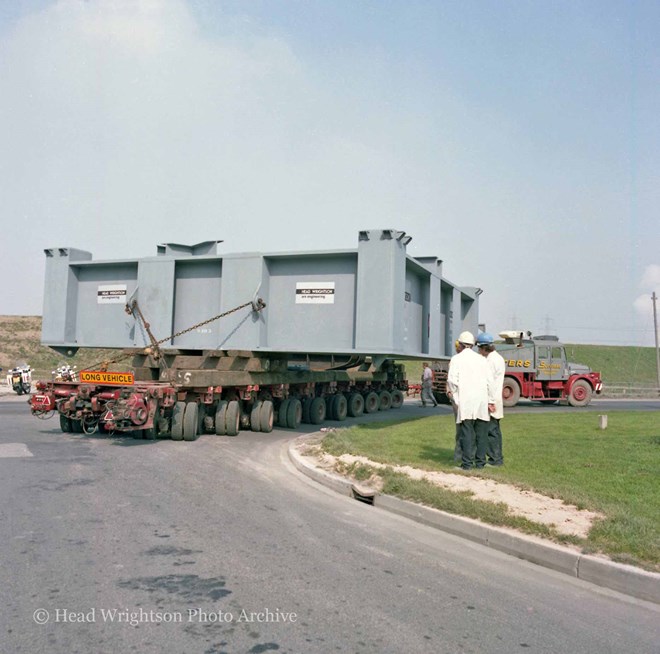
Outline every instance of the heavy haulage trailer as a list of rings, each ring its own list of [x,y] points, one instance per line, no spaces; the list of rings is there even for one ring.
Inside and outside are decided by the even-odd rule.
[[[157,256],[135,260],[93,261],[90,253],[70,248],[47,249],[42,343],[69,357],[81,348],[114,348],[118,357],[80,371],[78,381],[39,381],[30,402],[33,414],[43,418],[57,412],[64,432],[129,432],[145,438],[168,437],[177,440],[194,440],[201,434],[236,435],[241,428],[270,433],[274,424],[295,429],[302,422],[313,424],[401,406],[408,385],[401,359],[427,359],[446,370],[456,337],[462,330],[477,332],[479,288],[456,286],[442,277],[442,262],[435,257],[412,258],[405,250],[411,238],[401,231],[391,229],[359,231],[358,249],[313,252],[218,254],[218,240],[190,246],[170,243],[158,247]],[[108,371],[109,363],[125,366],[119,371]]]

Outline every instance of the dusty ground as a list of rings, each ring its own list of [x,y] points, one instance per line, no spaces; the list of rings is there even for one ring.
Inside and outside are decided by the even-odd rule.
[[[470,473],[455,473],[431,472],[406,466],[388,466],[359,456],[345,455],[335,457],[321,451],[319,446],[301,444],[299,447],[301,454],[315,459],[316,465],[330,471],[336,472],[339,463],[350,465],[357,462],[378,469],[389,467],[399,473],[403,473],[414,479],[426,481],[453,491],[464,491],[471,492],[475,499],[506,504],[510,513],[553,528],[559,533],[585,538],[594,521],[603,515],[584,510],[543,495],[489,479],[482,478]],[[369,485],[379,491],[378,479],[374,479]]]

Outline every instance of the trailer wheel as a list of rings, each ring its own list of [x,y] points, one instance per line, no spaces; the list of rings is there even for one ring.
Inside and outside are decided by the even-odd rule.
[[[310,412],[311,405],[313,400],[313,398],[309,396],[305,396],[302,401],[302,423],[309,424],[311,423]]]
[[[228,403],[226,414],[226,419],[225,423],[226,427],[226,434],[229,436],[235,436],[239,433],[240,425],[240,404],[238,400],[233,400]]]
[[[520,398],[521,391],[518,382],[511,378],[509,377],[504,379],[502,392],[503,406],[508,407],[512,407],[516,405]]]
[[[302,417],[302,405],[299,399],[295,398],[289,400],[289,403],[286,414],[287,428],[296,429],[300,426]]]
[[[60,425],[61,431],[65,433],[71,433],[73,430],[70,418],[63,414],[59,414]]]
[[[357,417],[361,416],[364,412],[364,397],[359,392],[354,392],[349,396],[347,410],[348,416],[353,417]]]
[[[392,398],[390,393],[386,390],[379,391],[379,410],[384,411],[390,409],[392,404]]]
[[[171,439],[179,441],[183,439],[183,425],[184,413],[186,406],[185,402],[180,401],[176,403],[172,411],[171,428]]]
[[[280,402],[278,410],[277,420],[277,424],[279,427],[286,428],[287,426],[287,414],[290,401],[289,399],[285,399]]]
[[[261,425],[260,414],[262,405],[262,401],[256,400],[253,404],[250,414],[250,427],[253,432],[261,432]]]
[[[364,399],[364,412],[369,414],[378,411],[380,406],[380,399],[377,393],[372,391],[368,393]]]
[[[342,421],[346,419],[348,411],[348,403],[346,397],[342,393],[338,393],[332,397],[331,410],[330,416],[332,420]]]
[[[404,396],[401,390],[396,389],[391,392],[391,409],[397,409],[401,408],[404,402]]]
[[[217,405],[215,415],[215,431],[216,435],[226,435],[226,416],[228,403],[224,400],[220,400]]]
[[[197,402],[190,402],[186,404],[183,420],[183,438],[187,441],[192,441],[196,440],[198,436],[199,416],[199,408]]]
[[[312,401],[310,407],[310,423],[315,425],[320,424],[325,420],[326,416],[326,404],[324,398],[319,397],[315,397]]]
[[[578,407],[587,406],[591,401],[593,392],[591,386],[585,380],[579,379],[572,385],[571,390],[569,394],[568,401],[571,406]]]
[[[273,431],[274,415],[273,403],[269,400],[264,400],[261,404],[259,412],[259,419],[260,431],[264,433],[269,433]]]

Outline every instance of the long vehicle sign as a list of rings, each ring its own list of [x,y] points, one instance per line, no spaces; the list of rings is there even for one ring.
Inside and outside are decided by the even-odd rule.
[[[80,371],[80,381],[83,383],[96,383],[110,385],[134,385],[134,374],[129,372],[113,372],[91,371]]]

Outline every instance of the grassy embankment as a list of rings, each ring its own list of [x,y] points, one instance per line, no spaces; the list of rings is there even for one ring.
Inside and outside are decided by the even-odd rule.
[[[23,361],[31,365],[33,371],[33,380],[42,379],[50,379],[52,370],[64,362],[75,366],[79,369],[84,369],[98,362],[118,356],[121,351],[94,349],[82,350],[72,357],[66,357],[57,353],[53,350],[40,344],[41,334],[41,316],[0,316],[0,367],[6,371]],[[123,366],[114,364],[110,369],[115,371]],[[5,373],[0,374],[0,380]]]
[[[453,454],[455,430],[452,416],[434,416],[398,423],[361,425],[329,434],[323,441],[323,447],[331,454],[349,453],[390,465],[407,465],[426,470],[448,471],[490,478],[539,492],[577,506],[602,513],[606,518],[595,523],[586,539],[562,536],[554,530],[508,514],[506,506],[472,499],[470,493],[459,493],[435,487],[429,483],[416,481],[391,470],[377,473],[385,480],[383,492],[431,506],[449,512],[579,545],[586,552],[601,552],[618,561],[639,565],[652,570],[660,571],[660,494],[657,487],[660,474],[660,413],[619,412],[609,415],[609,429],[600,431],[596,414],[520,414],[507,416],[503,422],[505,466],[471,473],[461,473],[454,470]],[[367,479],[375,470],[358,465],[347,471],[361,479]]]

